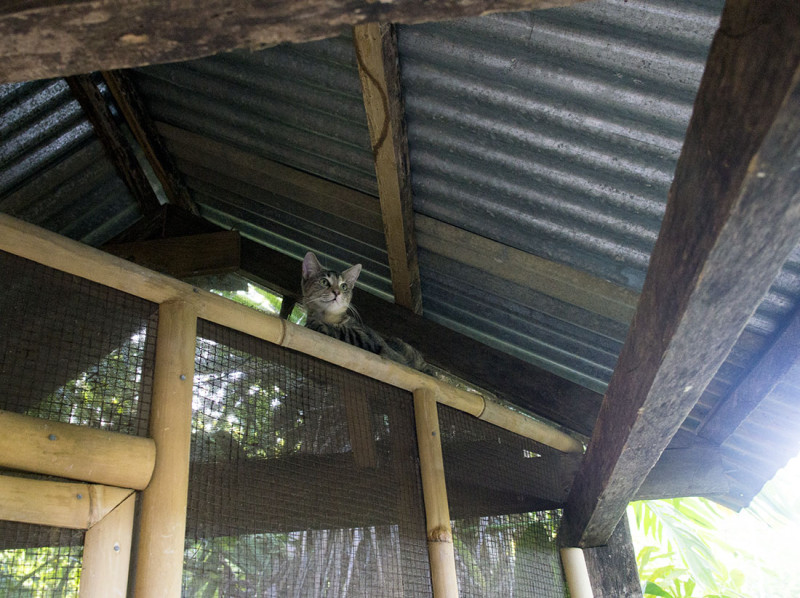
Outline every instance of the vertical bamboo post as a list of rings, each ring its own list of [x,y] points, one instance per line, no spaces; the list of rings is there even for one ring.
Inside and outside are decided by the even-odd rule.
[[[429,389],[421,389],[414,392],[414,404],[421,474],[427,526],[427,539],[434,598],[458,598],[458,591],[453,542],[445,480],[437,406],[433,392]]]
[[[593,592],[584,553],[581,548],[573,547],[566,547],[561,549],[561,556],[568,588],[572,598],[593,598]]]
[[[193,381],[196,338],[196,313],[191,305],[181,300],[165,302],[160,306],[150,424],[150,434],[156,445],[156,460],[152,479],[142,494],[142,499],[135,585],[136,596],[178,598],[181,594],[188,485],[192,415]]]
[[[135,503],[135,494],[131,493],[125,500],[87,531],[84,544],[83,563],[79,593],[80,598],[125,598],[127,590],[132,538]]]

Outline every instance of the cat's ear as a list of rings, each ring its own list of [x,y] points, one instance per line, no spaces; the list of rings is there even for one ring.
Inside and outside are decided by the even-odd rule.
[[[342,278],[353,288],[357,280],[362,269],[362,264],[357,264],[342,272]]]
[[[313,252],[308,252],[304,258],[302,266],[302,276],[303,280],[307,280],[312,277],[320,273],[323,269],[319,261]]]

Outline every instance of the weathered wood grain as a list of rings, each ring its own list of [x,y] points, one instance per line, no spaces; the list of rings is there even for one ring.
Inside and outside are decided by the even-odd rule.
[[[354,42],[376,172],[387,251],[395,302],[418,314],[422,314],[422,299],[412,203],[407,135],[400,77],[396,30],[392,24],[369,23],[354,27]]]
[[[141,166],[138,162],[133,149],[109,109],[105,99],[97,87],[88,76],[78,75],[65,78],[71,91],[80,104],[99,139],[107,156],[139,205],[143,214],[148,215],[159,209],[160,203]]]
[[[607,541],[639,487],[723,361],[800,236],[800,171],[796,168],[800,149],[800,4],[793,0],[728,1],[711,49],[670,194],[667,209],[634,320],[605,397],[582,468],[571,490],[561,531],[566,545],[599,546]]]
[[[415,23],[479,15],[494,12],[540,9],[573,4],[581,0],[435,0],[423,3],[412,0],[377,2],[370,0],[309,0],[230,3],[222,0],[176,0],[169,2],[138,0],[122,3],[105,0],[61,0],[54,2],[35,1],[29,2],[3,1],[0,15],[0,82],[19,81],[193,59],[237,48],[259,49],[285,42],[301,42],[335,36],[354,25],[370,22]]]
[[[154,172],[161,183],[168,201],[197,214],[197,209],[182,178],[152,120],[141,96],[127,73],[121,70],[101,72],[101,74],[131,132],[144,153]]]

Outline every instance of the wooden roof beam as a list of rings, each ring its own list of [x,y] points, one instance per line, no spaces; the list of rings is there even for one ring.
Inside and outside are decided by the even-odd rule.
[[[370,23],[354,27],[354,42],[377,178],[383,223],[395,302],[418,314],[422,314],[422,296],[414,225],[407,138],[399,66],[396,29],[392,24]]]
[[[604,400],[584,462],[572,487],[560,533],[564,545],[591,547],[606,543],[628,504],[716,372],[769,287],[800,235],[800,172],[796,167],[800,151],[800,4],[795,0],[728,0],[710,53],[671,190],[665,215],[635,317]]]
[[[101,74],[123,117],[161,184],[168,201],[197,215],[197,208],[190,196],[189,192],[150,115],[141,96],[127,73],[123,71],[105,71]]]
[[[143,214],[148,217],[159,209],[160,203],[136,156],[133,148],[111,113],[101,92],[87,74],[65,77],[70,89],[85,113],[101,143],[107,156],[139,205]]]
[[[583,0],[445,0],[385,2],[370,0],[298,0],[291,2],[232,3],[221,0],[175,0],[168,2],[130,1],[111,5],[97,0],[57,0],[52,2],[6,2],[0,16],[0,83],[29,80],[193,59],[239,48],[261,49],[285,42],[304,42],[339,35],[347,27],[369,22],[416,23],[480,15],[485,13],[541,9],[578,3]]]
[[[790,372],[800,366],[800,310],[797,309],[788,325],[779,333],[770,347],[734,390],[711,412],[697,431],[698,436],[721,445]]]

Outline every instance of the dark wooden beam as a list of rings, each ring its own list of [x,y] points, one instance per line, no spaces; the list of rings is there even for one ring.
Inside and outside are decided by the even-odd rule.
[[[786,327],[780,332],[771,346],[735,389],[711,412],[697,431],[697,435],[721,445],[759,405],[783,379],[800,366],[800,310],[797,310]]]
[[[190,196],[189,192],[148,111],[132,80],[125,71],[105,71],[101,74],[119,109],[133,135],[162,185],[165,194],[169,202],[196,214],[197,208]]]
[[[410,165],[399,66],[396,28],[390,24],[369,23],[354,27],[354,43],[375,165],[387,251],[395,302],[418,314],[422,314],[422,299],[410,181]]]
[[[591,583],[594,598],[639,598],[643,596],[638,573],[635,553],[627,518],[623,518],[618,524],[607,545],[602,547],[587,549],[584,553]]]
[[[154,270],[178,278],[234,272],[240,269],[240,235],[238,231],[222,231],[218,232],[107,245],[101,248],[105,251]]]
[[[636,313],[607,392],[582,467],[571,490],[560,534],[564,544],[588,547],[605,544],[638,489],[718,369],[800,236],[800,171],[796,168],[800,147],[800,4],[794,0],[728,1],[712,45],[668,201],[665,216]]]
[[[59,0],[52,2],[35,0],[31,2],[4,2],[0,15],[0,82],[21,81],[193,59],[239,48],[259,49],[285,42],[301,42],[336,36],[355,25],[371,22],[416,23],[480,15],[488,13],[538,9],[575,4],[581,0],[450,0],[378,2],[371,0],[298,0],[290,2],[232,3],[220,0],[176,0],[169,2],[138,0],[111,4],[97,0]]]
[[[148,215],[159,209],[160,203],[136,157],[133,149],[109,109],[104,97],[89,76],[79,75],[66,78],[67,83],[92,125],[109,159],[114,165],[118,173],[140,206],[143,214]]]

